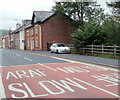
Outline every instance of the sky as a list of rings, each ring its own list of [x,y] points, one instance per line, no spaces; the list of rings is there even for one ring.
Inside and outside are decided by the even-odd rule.
[[[11,28],[13,31],[16,27],[16,23],[20,23],[23,21],[21,20],[27,19],[31,20],[32,18],[33,11],[50,11],[55,4],[55,1],[59,1],[57,0],[0,0],[0,14],[1,12],[0,17],[0,29],[7,29]],[[102,1],[100,4],[102,4],[102,7],[106,9],[107,9],[105,5],[105,2]]]

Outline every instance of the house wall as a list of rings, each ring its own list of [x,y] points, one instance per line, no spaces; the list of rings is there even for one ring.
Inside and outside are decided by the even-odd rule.
[[[34,50],[37,51],[42,50],[41,45],[41,25],[37,24],[35,25],[34,26],[34,45],[35,43],[34,47],[35,46]]]
[[[16,34],[10,34],[10,49],[15,49],[15,36],[14,35]]]
[[[7,39],[8,35],[6,34],[5,33],[2,37],[2,46],[3,48],[7,48],[8,44],[8,37]]]
[[[9,36],[8,36],[6,37],[5,38],[5,48],[9,48]]]
[[[24,50],[25,44],[24,46],[25,40],[24,30],[21,30],[20,33],[20,50]]]
[[[26,50],[34,50],[34,32],[33,27],[31,27],[26,29],[25,30],[25,44]]]
[[[20,33],[19,32],[13,35],[16,37],[14,39],[15,43],[15,47],[13,48],[18,49],[20,49]]]
[[[66,19],[57,20],[53,20],[49,19],[42,24],[36,24],[31,27],[25,29],[25,44],[26,50],[36,50],[34,51],[46,50],[44,51],[48,50],[48,43],[58,42],[61,43],[70,44],[72,43],[71,32],[72,34],[75,28],[70,26],[71,22],[70,20],[66,18]]]
[[[2,42],[2,47],[5,48],[5,39],[3,37]]]
[[[36,25],[32,25],[34,26],[26,29],[25,30],[25,37],[26,43],[25,41],[26,49],[27,50],[33,50],[37,51],[42,50],[41,45],[41,26],[38,24],[34,24]]]
[[[2,37],[0,37],[0,48],[2,48]]]
[[[49,20],[43,23],[42,28],[43,42],[43,50],[47,50],[47,43],[59,42],[60,43],[71,44],[72,42],[71,33],[73,33],[74,29],[74,28],[70,26],[70,20],[69,19],[59,20],[55,20],[55,21],[50,19]]]

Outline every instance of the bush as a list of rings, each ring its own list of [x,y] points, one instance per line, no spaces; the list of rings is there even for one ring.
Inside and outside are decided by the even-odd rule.
[[[85,27],[80,27],[72,34],[73,42],[74,47],[77,49],[81,46],[90,45],[92,44],[97,45],[103,44],[105,40],[106,36],[106,35],[103,31],[102,27],[99,23],[98,24],[96,20],[95,20],[91,22],[88,22],[88,23],[83,26]]]

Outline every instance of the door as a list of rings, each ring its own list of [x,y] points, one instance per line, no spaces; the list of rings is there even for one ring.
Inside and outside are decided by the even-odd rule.
[[[48,42],[47,43],[47,51],[50,51],[50,46],[51,48],[52,43]]]
[[[31,50],[34,50],[34,39],[32,39],[31,42]]]

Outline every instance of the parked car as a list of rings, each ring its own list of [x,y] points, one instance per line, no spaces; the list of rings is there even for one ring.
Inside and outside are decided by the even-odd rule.
[[[50,48],[51,53],[55,52],[56,53],[71,53],[71,51],[69,47],[68,47],[63,43],[53,43]]]

